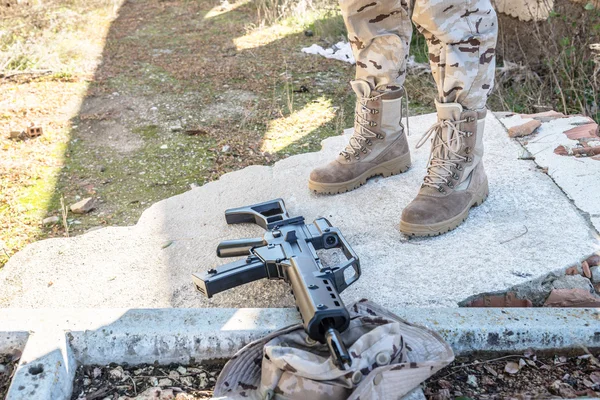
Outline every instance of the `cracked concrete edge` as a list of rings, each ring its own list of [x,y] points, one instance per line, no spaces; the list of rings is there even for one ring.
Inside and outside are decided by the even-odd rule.
[[[244,345],[277,329],[300,322],[297,313],[290,309],[42,309],[2,309],[0,313],[2,324],[2,338],[13,337],[22,339],[11,339],[13,344],[23,340],[23,334],[30,333],[8,394],[7,400],[69,399],[77,364],[90,364],[127,363],[131,365],[157,362],[164,364],[229,358]],[[485,309],[437,309],[407,308],[394,310],[397,315],[411,323],[426,326],[440,333],[452,347],[457,355],[483,351],[494,352],[520,352],[529,348],[540,350],[600,348],[600,309]],[[0,348],[7,347],[1,339]]]

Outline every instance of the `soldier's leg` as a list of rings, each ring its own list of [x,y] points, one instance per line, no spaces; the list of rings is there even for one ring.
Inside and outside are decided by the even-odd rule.
[[[438,90],[436,102],[438,121],[426,134],[419,146],[431,137],[431,153],[426,176],[418,195],[404,210],[400,226],[401,231],[409,235],[426,236],[441,234],[455,228],[467,218],[470,208],[483,202],[488,194],[488,184],[481,160],[483,155],[483,136],[486,100],[493,87],[495,67],[495,50],[497,35],[497,18],[489,0],[416,0],[412,19],[428,41],[430,62]]]
[[[309,189],[319,193],[339,193],[354,189],[365,183],[368,178],[377,175],[387,176],[406,171],[410,165],[410,156],[402,121],[402,103],[404,94],[403,87],[406,75],[406,66],[412,31],[407,0],[341,0],[340,4],[356,63],[356,78],[351,84],[357,96],[354,133],[347,146],[336,159],[325,166],[312,171],[309,181]]]

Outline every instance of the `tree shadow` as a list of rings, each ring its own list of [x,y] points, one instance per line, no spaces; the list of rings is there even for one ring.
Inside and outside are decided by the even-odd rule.
[[[216,2],[151,1],[128,0],[122,6],[108,33],[101,60],[77,113],[71,121],[70,139],[64,153],[65,163],[60,173],[47,214],[61,216],[61,200],[68,206],[89,196],[94,199],[95,209],[85,215],[68,212],[67,219],[71,237],[105,226],[134,225],[142,212],[156,202],[190,190],[190,185],[202,185],[226,173],[252,165],[268,165],[289,155],[319,149],[322,138],[336,134],[352,120],[352,96],[346,84],[353,74],[352,66],[302,53],[299,49],[318,41],[305,35],[302,29],[291,30],[264,44],[238,49],[235,39],[246,36],[247,16],[254,11],[252,2],[208,19],[203,18]],[[67,288],[75,286],[89,294],[77,300],[88,306],[103,305],[107,295],[112,295],[110,304],[119,304],[119,296],[146,281],[161,295],[147,297],[138,301],[145,306],[184,306],[191,293],[182,287],[191,286],[190,272],[209,268],[208,260],[187,259],[184,267],[172,268],[183,259],[170,256],[173,244],[188,241],[191,247],[198,240],[208,246],[216,246],[217,240],[199,226],[182,234],[176,220],[170,221],[168,206],[152,227],[154,235],[146,245],[165,249],[148,272],[136,265],[137,254],[128,254],[128,245],[122,242],[133,228],[110,229],[105,232],[114,240],[98,251],[80,249],[78,256],[64,255],[67,266],[58,261],[53,271],[42,271],[42,267],[18,273],[25,293],[52,287],[56,294],[65,289],[64,301],[70,301]],[[311,110],[315,103],[321,104],[331,114],[318,123],[304,127],[299,136],[272,152],[263,151],[264,137],[272,121],[285,119],[305,109]],[[283,285],[279,285],[270,299],[286,296]],[[28,274],[39,274],[37,282],[25,288]],[[65,232],[47,229],[43,236],[63,236]],[[336,108],[345,110],[343,117],[336,117]],[[113,286],[100,282],[126,280]],[[292,107],[287,97],[291,92],[294,97]],[[317,21],[325,25],[331,16]],[[302,117],[308,120],[314,116],[309,112]],[[192,210],[202,214],[213,210]],[[307,90],[295,92],[303,85]],[[53,302],[61,302],[59,295]]]

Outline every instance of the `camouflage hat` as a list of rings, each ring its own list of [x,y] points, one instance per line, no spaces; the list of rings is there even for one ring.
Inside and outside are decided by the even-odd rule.
[[[345,371],[338,369],[331,361],[327,346],[311,340],[304,331],[302,325],[291,326],[273,333],[242,348],[225,366],[217,380],[214,394],[215,398],[238,399],[302,400],[373,399],[400,399],[454,359],[453,352],[446,342],[436,333],[423,327],[411,324],[373,303],[363,300],[349,307],[351,321],[347,330],[342,333],[343,340],[352,356],[352,365]]]

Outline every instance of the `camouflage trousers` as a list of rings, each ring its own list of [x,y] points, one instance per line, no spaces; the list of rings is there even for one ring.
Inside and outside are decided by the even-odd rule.
[[[484,107],[494,84],[495,54],[498,26],[496,14],[489,0],[414,0],[414,6],[407,0],[340,0],[340,5],[356,61],[356,78],[368,81],[374,88],[391,90],[403,86],[405,80],[412,32],[411,17],[417,28],[426,37],[432,73],[438,88],[438,101],[444,103],[457,102],[467,109],[479,109]]]

